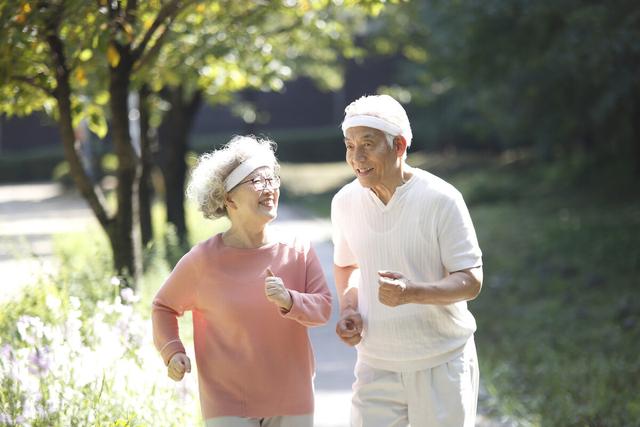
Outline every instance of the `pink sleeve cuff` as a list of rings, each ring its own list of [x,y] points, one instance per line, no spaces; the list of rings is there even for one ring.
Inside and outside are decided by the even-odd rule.
[[[164,346],[161,350],[160,353],[166,365],[168,365],[172,357],[177,353],[181,352],[186,353],[185,349],[183,345],[180,340],[175,340],[167,343]]]
[[[303,313],[300,309],[301,305],[301,298],[300,293],[294,290],[288,289],[292,299],[292,303],[291,310],[287,311],[281,308],[280,311],[281,315],[286,318],[298,319]]]

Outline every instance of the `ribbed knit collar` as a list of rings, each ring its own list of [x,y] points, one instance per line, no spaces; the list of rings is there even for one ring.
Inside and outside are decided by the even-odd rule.
[[[383,212],[389,211],[393,209],[395,205],[399,203],[403,199],[405,195],[414,184],[417,181],[415,177],[415,172],[413,172],[411,177],[405,182],[397,187],[394,192],[388,203],[385,205],[371,189],[365,189],[376,205],[379,209]]]

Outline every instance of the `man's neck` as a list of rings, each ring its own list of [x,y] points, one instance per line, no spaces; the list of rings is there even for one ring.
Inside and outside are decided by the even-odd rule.
[[[400,167],[398,174],[394,175],[394,177],[386,182],[381,183],[379,186],[371,187],[371,191],[375,194],[384,205],[387,205],[395,193],[396,189],[408,181],[411,177],[413,175],[408,165],[404,164]]]

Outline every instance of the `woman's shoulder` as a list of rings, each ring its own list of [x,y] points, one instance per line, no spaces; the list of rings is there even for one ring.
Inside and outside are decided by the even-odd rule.
[[[192,262],[199,262],[205,259],[213,252],[215,252],[220,243],[221,234],[217,234],[207,239],[202,241],[195,244],[183,257],[183,259],[187,259]]]

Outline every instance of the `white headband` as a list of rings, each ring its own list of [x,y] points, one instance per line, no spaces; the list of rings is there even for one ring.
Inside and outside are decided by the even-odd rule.
[[[393,136],[402,135],[402,131],[401,127],[378,117],[367,115],[356,115],[354,116],[348,117],[343,121],[342,126],[343,135],[346,135],[346,130],[349,128],[359,126],[364,126],[380,130]]]
[[[234,188],[237,185],[247,176],[255,170],[261,167],[273,167],[274,163],[273,160],[266,156],[255,156],[247,159],[235,168],[224,181],[224,187],[227,192]]]

